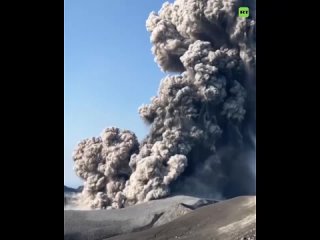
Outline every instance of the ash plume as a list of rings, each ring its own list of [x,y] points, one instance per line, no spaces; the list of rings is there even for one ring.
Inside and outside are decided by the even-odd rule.
[[[150,131],[144,140],[139,144],[134,133],[116,128],[107,128],[99,138],[86,139],[79,144],[74,152],[75,172],[85,181],[84,188],[80,198],[81,203],[92,208],[119,208],[142,202],[165,197],[172,193],[190,194],[224,198],[255,193],[255,174],[252,170],[252,161],[255,151],[255,65],[256,61],[255,34],[255,1],[220,0],[177,0],[173,3],[164,3],[159,13],[152,12],[146,22],[146,26],[151,35],[152,51],[161,70],[176,74],[169,75],[162,80],[157,95],[151,99],[151,103],[139,107],[139,115],[150,127]],[[247,18],[237,17],[239,6],[249,6],[251,15]]]

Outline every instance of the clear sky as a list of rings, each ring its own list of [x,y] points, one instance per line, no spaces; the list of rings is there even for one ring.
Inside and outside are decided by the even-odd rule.
[[[165,76],[158,67],[151,52],[150,36],[145,27],[145,22],[150,12],[159,10],[165,1],[159,0],[65,0],[64,29],[64,96],[65,100],[64,113],[64,184],[75,188],[83,183],[73,172],[72,152],[78,142],[82,139],[99,135],[104,128],[111,126],[116,126],[122,129],[128,129],[134,131],[140,140],[146,135],[147,129],[140,118],[137,111],[141,104],[150,102],[150,98],[156,94],[160,80]]]

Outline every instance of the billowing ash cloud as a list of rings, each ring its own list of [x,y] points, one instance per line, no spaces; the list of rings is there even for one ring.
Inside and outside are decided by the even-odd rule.
[[[76,174],[85,180],[84,188],[82,193],[81,200],[82,205],[89,205],[93,208],[102,208],[108,205],[117,208],[122,207],[123,197],[121,193],[125,187],[125,183],[131,172],[129,165],[130,156],[138,150],[139,145],[135,134],[129,131],[120,132],[118,128],[107,128],[101,135],[101,137],[89,139],[80,142],[74,153],[73,158],[75,162],[75,168]]]
[[[165,3],[159,13],[151,13],[147,21],[147,30],[151,33],[152,51],[158,64],[163,71],[178,73],[167,77],[161,81],[157,96],[153,97],[150,103],[139,108],[139,114],[146,123],[150,125],[150,132],[140,145],[134,133],[113,128],[106,129],[99,138],[87,139],[80,143],[74,153],[75,171],[85,182],[84,189],[80,199],[82,203],[92,208],[121,207],[167,196],[171,193],[192,194],[222,198],[255,193],[255,175],[252,171],[252,161],[255,151],[255,65],[256,61],[255,38],[255,10],[254,1],[217,0],[177,0],[173,3]],[[250,18],[239,18],[238,16],[238,6],[250,6]]]

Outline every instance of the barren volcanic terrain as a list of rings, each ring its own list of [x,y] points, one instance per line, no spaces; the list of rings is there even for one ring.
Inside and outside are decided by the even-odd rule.
[[[107,239],[118,240],[122,240],[137,239],[141,240],[156,239],[162,240],[173,239],[222,239],[226,240],[237,239],[255,239],[256,208],[256,200],[255,196],[249,196],[239,197],[219,202],[184,196],[177,196],[148,202],[122,209],[81,211],[75,210],[65,210],[65,229],[64,240],[80,240],[84,239],[97,240]]]

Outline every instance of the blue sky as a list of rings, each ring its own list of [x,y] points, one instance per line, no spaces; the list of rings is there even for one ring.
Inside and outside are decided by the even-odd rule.
[[[165,76],[158,67],[151,52],[150,36],[145,27],[145,22],[150,12],[159,10],[165,1],[161,0],[65,0],[64,29],[64,145],[64,185],[75,187],[83,183],[73,172],[72,152],[78,142],[85,138],[99,135],[103,129],[109,126],[116,126],[122,129],[128,129],[134,131],[140,140],[144,137],[148,130],[138,115],[137,108],[144,103],[149,103],[151,97],[156,94],[160,80]]]

